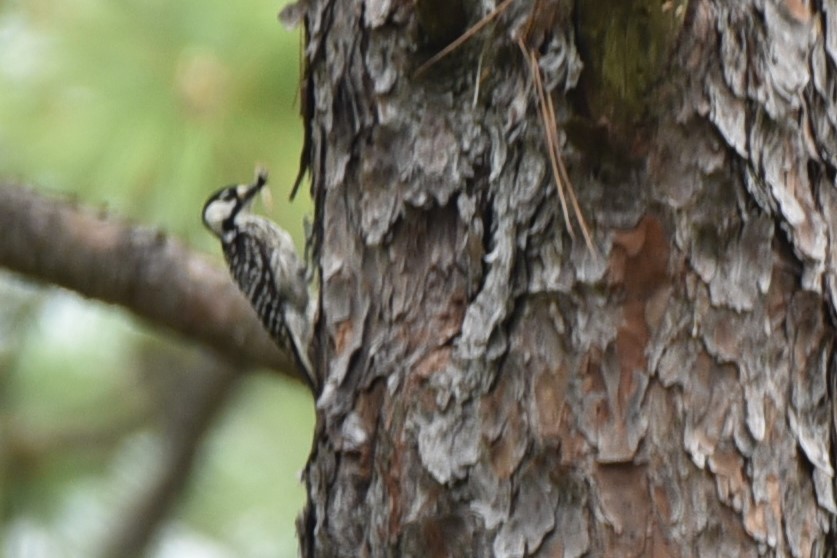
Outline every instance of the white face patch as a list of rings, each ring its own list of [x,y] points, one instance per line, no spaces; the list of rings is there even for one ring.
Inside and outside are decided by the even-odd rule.
[[[222,226],[224,221],[230,217],[237,203],[235,199],[217,199],[209,204],[204,211],[203,219],[205,223],[213,232],[219,236],[223,234]]]

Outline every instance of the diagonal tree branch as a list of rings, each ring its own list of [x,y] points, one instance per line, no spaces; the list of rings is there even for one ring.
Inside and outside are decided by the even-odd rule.
[[[0,265],[34,279],[71,289],[86,297],[122,306],[153,324],[166,327],[207,346],[242,365],[264,367],[290,372],[294,370],[290,356],[281,352],[266,333],[249,304],[230,279],[226,270],[159,231],[94,212],[69,201],[50,198],[31,189],[7,183],[0,183]]]
[[[141,490],[110,533],[100,557],[113,558],[144,555],[163,522],[172,511],[189,483],[205,435],[233,394],[242,377],[226,359],[219,359],[209,362],[204,358],[200,364],[184,376],[187,384],[178,398],[177,408],[170,410],[162,440],[162,450],[158,466],[152,469],[155,473]]]

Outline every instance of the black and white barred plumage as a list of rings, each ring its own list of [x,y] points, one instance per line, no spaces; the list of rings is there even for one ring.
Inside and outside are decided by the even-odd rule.
[[[288,233],[267,219],[249,213],[248,208],[255,195],[268,182],[265,171],[259,171],[255,184],[230,186],[220,190],[210,197],[203,209],[203,222],[220,240],[232,276],[259,316],[264,326],[280,347],[291,352],[299,368],[312,390],[316,393],[318,384],[307,352],[311,337],[311,318],[309,314],[308,292],[304,267],[297,254],[292,239]]]

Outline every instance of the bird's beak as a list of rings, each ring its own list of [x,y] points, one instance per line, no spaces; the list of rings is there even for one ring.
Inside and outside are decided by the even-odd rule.
[[[257,173],[256,181],[249,185],[242,185],[243,192],[241,196],[243,206],[248,206],[256,195],[267,183],[267,171],[263,169],[259,169]]]

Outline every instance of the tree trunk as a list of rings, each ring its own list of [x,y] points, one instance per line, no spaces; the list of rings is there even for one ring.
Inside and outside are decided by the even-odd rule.
[[[295,7],[305,24],[305,108],[308,139],[303,159],[312,173],[316,211],[312,251],[321,276],[318,367],[328,380],[318,403],[317,438],[305,476],[310,500],[299,525],[304,556],[823,556],[834,549],[834,327],[837,123],[837,3],[788,0],[600,1],[508,0],[468,39],[430,65],[421,65],[486,15],[486,1],[311,0]],[[592,235],[592,248],[585,243],[583,218]],[[559,140],[552,158],[550,134]]]

